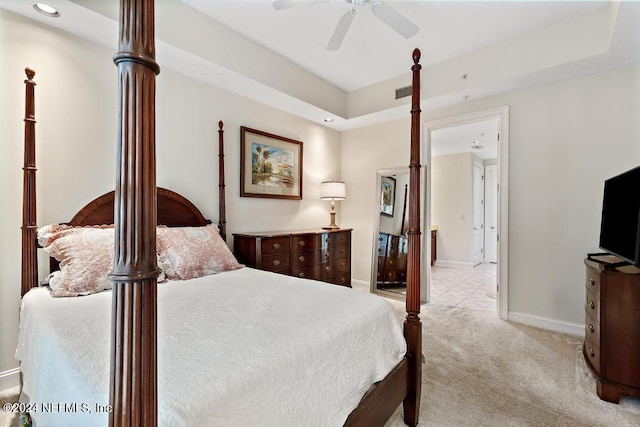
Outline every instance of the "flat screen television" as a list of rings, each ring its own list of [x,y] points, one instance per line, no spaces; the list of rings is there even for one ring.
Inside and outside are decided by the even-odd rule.
[[[640,166],[605,180],[600,236],[599,245],[601,249],[618,257],[640,268]]]

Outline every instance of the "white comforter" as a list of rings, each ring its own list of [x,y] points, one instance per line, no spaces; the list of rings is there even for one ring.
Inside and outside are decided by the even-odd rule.
[[[242,269],[187,281],[158,284],[158,390],[160,426],[340,426],[372,383],[382,379],[402,358],[406,349],[400,321],[392,306],[384,299],[348,288],[251,269]],[[16,353],[24,376],[23,399],[32,402],[32,414],[38,427],[75,426],[106,426],[108,414],[96,412],[97,405],[107,405],[109,385],[111,292],[75,298],[52,298],[46,288],[36,288],[27,293],[22,302],[19,342]]]

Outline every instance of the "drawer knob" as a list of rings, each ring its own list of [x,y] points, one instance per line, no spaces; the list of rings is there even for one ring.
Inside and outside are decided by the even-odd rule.
[[[330,272],[330,266],[326,266],[325,269],[326,272]]]
[[[325,256],[327,259],[330,258],[330,252],[326,252]]]
[[[594,333],[595,331],[595,329],[593,325],[591,324],[589,324],[588,327],[588,329],[590,333]]]
[[[298,260],[301,262],[304,262],[305,261],[305,257],[303,256],[299,256]]]
[[[593,301],[588,301],[588,306],[590,309],[594,309],[595,307],[595,305]]]
[[[280,245],[279,243],[273,243],[273,246],[272,244],[273,249],[277,249],[281,246]]]
[[[300,240],[298,244],[302,247],[305,246],[305,242],[302,240]]]
[[[277,259],[273,261],[273,265],[275,266],[279,266],[281,262],[279,261],[281,260],[277,260]]]
[[[595,282],[594,278],[589,278],[589,284],[592,286],[596,285],[595,284]]]
[[[593,348],[590,347],[588,350],[588,353],[590,357],[594,357],[595,356],[595,352],[594,352]]]
[[[306,277],[305,276],[304,272],[300,272],[298,275],[298,277],[302,278]]]

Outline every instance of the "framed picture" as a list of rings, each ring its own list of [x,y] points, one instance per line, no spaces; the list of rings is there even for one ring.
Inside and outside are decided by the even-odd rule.
[[[395,198],[396,188],[396,181],[394,177],[381,176],[381,185],[380,212],[382,215],[391,216],[391,218],[394,214]]]
[[[241,126],[241,176],[240,197],[277,198],[281,199],[302,200],[302,177],[303,173],[302,152],[303,142]]]

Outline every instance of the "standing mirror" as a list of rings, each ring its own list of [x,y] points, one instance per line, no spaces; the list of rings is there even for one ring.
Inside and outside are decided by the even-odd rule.
[[[373,243],[371,284],[371,291],[393,298],[404,300],[406,293],[407,267],[407,255],[408,243],[406,234],[408,221],[407,200],[409,189],[409,168],[384,169],[377,172],[377,193],[375,211],[375,217],[373,234],[374,238]]]

